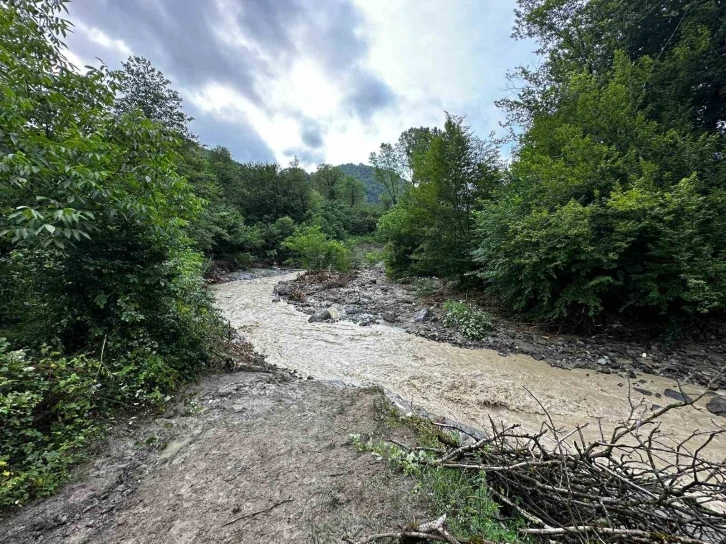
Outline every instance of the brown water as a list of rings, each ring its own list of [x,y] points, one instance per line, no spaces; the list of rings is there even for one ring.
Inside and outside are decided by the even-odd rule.
[[[591,439],[597,435],[598,420],[606,430],[629,415],[628,382],[617,375],[606,375],[583,370],[567,370],[554,368],[523,355],[501,356],[490,350],[470,350],[421,338],[384,324],[364,327],[345,321],[333,323],[307,323],[308,316],[283,302],[271,303],[273,287],[278,281],[294,279],[295,273],[290,275],[227,283],[214,287],[217,303],[228,320],[272,363],[319,379],[338,380],[351,384],[373,384],[381,386],[428,411],[479,428],[487,428],[490,415],[496,421],[521,424],[530,430],[539,428],[546,415],[536,400],[543,404],[558,426],[569,427],[589,421],[586,433]],[[679,409],[665,414],[662,423],[663,434],[675,438],[685,437],[696,429],[705,430],[716,428],[713,417],[699,401],[698,406]],[[656,394],[667,388],[678,389],[675,381],[658,376],[642,375],[648,382],[639,386]],[[648,415],[652,402],[664,405],[672,401],[667,398],[646,397],[633,391],[630,398],[637,404],[644,401],[641,412]],[[726,440],[712,443],[712,452],[720,457],[726,449]],[[684,388],[688,393],[697,389]]]

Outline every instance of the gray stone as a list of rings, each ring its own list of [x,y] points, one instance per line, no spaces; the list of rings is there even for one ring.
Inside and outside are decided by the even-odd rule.
[[[726,397],[715,395],[707,404],[707,409],[713,414],[721,416],[726,417]]]
[[[307,321],[312,323],[328,321],[333,319],[331,314],[328,309],[324,309],[315,312]]]
[[[433,313],[431,311],[428,307],[425,307],[415,313],[414,317],[414,321],[419,323],[424,322],[428,320],[432,317]]]
[[[596,361],[598,365],[602,365],[603,366],[609,364],[609,359],[606,357],[602,357]]]
[[[665,396],[670,398],[679,402],[691,402],[693,400],[677,391],[671,389],[667,389],[663,392]]]
[[[275,287],[275,291],[278,295],[282,295],[283,296],[288,294],[292,291],[293,287],[289,283],[285,283],[281,282],[282,283],[278,283]]]
[[[397,317],[395,312],[391,311],[386,311],[382,313],[382,318],[387,322],[392,323],[396,322]]]
[[[652,392],[642,388],[636,387],[632,388],[637,392],[640,393],[645,396],[651,396],[652,394]]]

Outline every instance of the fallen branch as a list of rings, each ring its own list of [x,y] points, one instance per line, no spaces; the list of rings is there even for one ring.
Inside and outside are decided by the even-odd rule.
[[[292,502],[295,499],[289,498],[278,502],[268,507],[261,510],[243,515],[236,518],[223,524],[221,527],[225,527],[229,525],[233,524],[244,519],[252,518],[256,516],[270,511],[286,503]]]
[[[393,538],[400,540],[412,538],[428,541],[437,542],[445,542],[451,544],[467,544],[471,541],[468,539],[458,539],[452,536],[446,529],[446,514],[439,518],[430,522],[424,523],[413,529],[396,532],[390,532],[370,535],[359,541],[353,541],[349,539],[343,539],[343,542],[349,544],[368,544],[380,540]],[[493,541],[477,538],[476,544],[502,544]]]
[[[726,463],[717,441],[726,430],[694,431],[683,440],[677,441],[662,435],[660,421],[665,413],[691,406],[706,394],[687,396],[682,392],[683,402],[672,403],[649,414],[645,405],[630,401],[630,411],[624,421],[614,427],[609,437],[601,430],[599,439],[586,442],[581,425],[569,430],[558,428],[544,405],[539,403],[547,418],[538,432],[526,432],[515,426],[504,427],[490,420],[490,428],[483,436],[473,437],[469,432],[470,443],[459,447],[445,446],[441,453],[433,452],[420,462],[429,467],[484,474],[492,497],[505,510],[527,522],[528,527],[519,529],[521,534],[545,540],[553,536],[560,544],[596,542],[601,543],[641,542],[667,544],[726,544]],[[442,521],[438,529],[384,533],[363,539],[359,544],[386,538],[418,537],[432,541],[464,543],[447,533]],[[456,425],[439,425],[458,430]]]

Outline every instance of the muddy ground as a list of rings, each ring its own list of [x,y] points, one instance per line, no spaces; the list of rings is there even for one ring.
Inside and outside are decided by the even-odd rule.
[[[349,432],[384,436],[390,432],[382,419],[379,404],[387,402],[378,389],[352,389],[321,382],[297,379],[280,372],[239,372],[209,377],[165,415],[140,422],[132,420],[115,430],[98,456],[77,470],[71,483],[53,497],[27,507],[15,515],[0,521],[0,543],[185,543],[340,542],[343,535],[357,536],[401,526],[423,516],[425,509],[420,496],[412,492],[413,483],[367,454],[359,453],[349,444]]]
[[[490,348],[502,354],[525,354],[559,368],[583,368],[607,374],[614,373],[633,379],[641,372],[660,375],[702,385],[709,384],[726,364],[726,334],[720,330],[704,331],[698,342],[667,343],[635,331],[628,331],[615,324],[589,336],[560,335],[539,327],[513,323],[503,318],[495,318],[495,331],[483,341],[470,340],[442,323],[442,303],[448,298],[459,298],[463,294],[449,292],[441,283],[431,278],[424,283],[403,285],[386,278],[383,267],[363,268],[348,278],[338,278],[325,275],[306,275],[297,281],[278,284],[277,293],[309,315],[328,307],[335,319],[345,319],[364,326],[376,323],[387,323],[428,339],[471,348]],[[726,388],[726,374],[711,384],[714,389]]]

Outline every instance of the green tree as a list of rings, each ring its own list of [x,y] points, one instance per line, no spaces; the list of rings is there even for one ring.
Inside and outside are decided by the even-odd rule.
[[[719,136],[672,129],[650,118],[650,110],[642,107],[641,90],[652,86],[655,75],[647,58],[633,63],[621,51],[608,74],[573,73],[565,84],[558,85],[558,106],[550,112],[534,112],[529,130],[524,134],[511,169],[511,179],[485,207],[479,218],[480,243],[475,255],[490,289],[511,307],[551,319],[569,319],[582,325],[601,312],[636,312],[646,315],[676,316],[695,311],[706,312],[722,308],[726,300],[726,256],[724,249],[726,225],[719,211],[724,201],[724,162],[719,157]]]
[[[365,202],[365,186],[363,182],[352,176],[346,175],[339,184],[337,192],[337,198],[351,208],[354,208],[361,205]]]
[[[220,324],[201,278],[201,256],[190,248],[185,229],[197,217],[202,204],[178,170],[181,146],[178,133],[144,116],[138,108],[117,115],[112,111],[118,79],[104,67],[79,74],[62,56],[62,39],[71,25],[59,16],[64,2],[18,0],[0,7],[0,172],[0,307],[0,330],[8,330],[10,343],[0,339],[0,416],[5,424],[0,449],[0,506],[15,505],[53,490],[66,474],[69,463],[78,458],[97,425],[90,419],[116,405],[160,401],[182,381],[196,375],[215,358],[213,345]]]
[[[414,178],[414,167],[416,162],[428,149],[434,137],[440,136],[441,132],[437,127],[413,127],[403,132],[400,136],[396,146],[399,159],[402,164],[400,168],[402,172],[402,177],[414,184],[418,183]]]
[[[338,194],[339,186],[345,177],[345,174],[338,168],[328,164],[319,164],[316,171],[312,176],[312,180],[315,188],[325,199],[332,201],[336,200]]]
[[[397,274],[409,272],[447,276],[459,276],[472,270],[471,251],[474,247],[474,212],[483,200],[488,199],[501,178],[498,152],[492,143],[479,140],[463,122],[463,118],[447,114],[443,131],[432,137],[426,150],[415,155],[413,175],[418,182],[408,190],[396,208],[379,221],[379,233],[383,241],[387,243],[387,263],[391,272]]]
[[[726,118],[726,107],[723,98],[726,87],[726,58],[723,54],[723,45],[726,38],[726,5],[720,0],[596,0],[585,2],[578,0],[518,0],[514,37],[537,40],[543,60],[536,71],[521,67],[512,73],[512,78],[519,79],[517,96],[499,102],[509,110],[511,122],[528,125],[535,114],[553,110],[560,96],[561,84],[566,84],[572,71],[607,79],[618,50],[631,61],[646,60],[651,75],[648,86],[638,89],[636,95],[640,108],[651,118],[670,128],[692,127],[698,131],[712,134],[723,133],[722,123]]]
[[[198,139],[189,131],[188,124],[194,119],[188,116],[182,111],[183,101],[178,92],[171,87],[171,82],[144,57],[130,56],[126,62],[122,62],[122,69],[114,73],[118,81],[118,89],[114,104],[115,111],[120,114],[129,113],[137,109],[147,118],[157,122],[166,129],[193,141]]]
[[[399,148],[387,143],[382,143],[378,153],[372,152],[369,157],[369,161],[374,168],[374,178],[379,185],[383,188],[384,203],[385,207],[396,206],[405,191],[405,183],[401,176],[404,171],[404,158]]]

